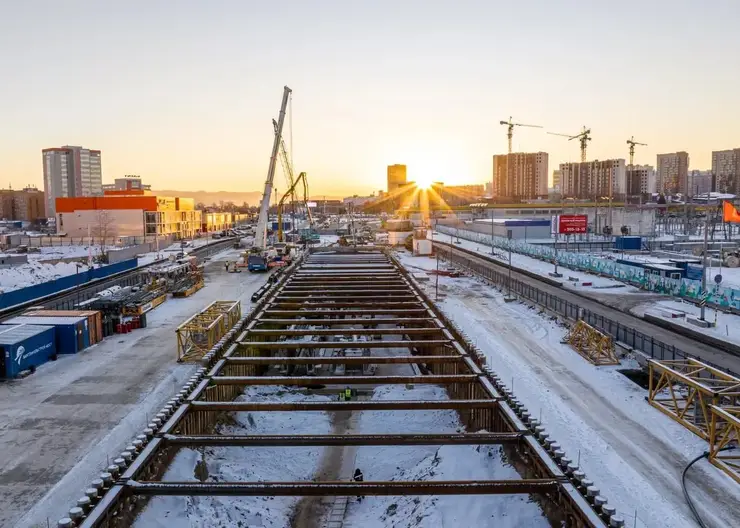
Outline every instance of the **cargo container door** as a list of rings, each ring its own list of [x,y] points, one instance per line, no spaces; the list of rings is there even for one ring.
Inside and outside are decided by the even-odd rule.
[[[10,378],[10,372],[6,372],[6,354],[10,355],[6,351],[5,347],[0,347],[0,377],[5,377]]]

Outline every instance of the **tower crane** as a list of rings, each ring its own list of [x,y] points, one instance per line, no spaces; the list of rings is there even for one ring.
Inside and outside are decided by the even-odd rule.
[[[568,140],[579,139],[581,154],[581,162],[585,162],[587,158],[586,154],[587,150],[588,142],[592,140],[591,135],[590,137],[591,130],[584,126],[582,132],[576,135],[560,134],[561,133],[548,132],[548,134],[560,136],[570,138]]]
[[[262,250],[266,249],[267,245],[267,227],[269,206],[270,202],[277,159],[280,146],[287,105],[292,90],[287,86],[285,86],[276,131],[263,194],[261,202],[254,242],[252,247]]]
[[[634,159],[635,147],[636,145],[643,146],[647,146],[647,144],[642,143],[634,141],[634,136],[631,137],[631,138],[626,141],[629,146],[630,165],[632,168]]]
[[[536,125],[525,124],[517,123],[512,122],[512,117],[507,121],[500,120],[500,125],[506,125],[507,127],[508,150],[508,154],[512,154],[512,143],[514,127],[524,127],[543,128],[542,126]]]

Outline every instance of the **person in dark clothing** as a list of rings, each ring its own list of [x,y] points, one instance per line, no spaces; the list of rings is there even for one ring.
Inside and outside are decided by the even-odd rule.
[[[363,482],[364,479],[363,474],[359,468],[357,468],[354,473],[353,480],[356,482]],[[361,502],[364,497],[365,496],[358,496],[357,498],[358,502]]]

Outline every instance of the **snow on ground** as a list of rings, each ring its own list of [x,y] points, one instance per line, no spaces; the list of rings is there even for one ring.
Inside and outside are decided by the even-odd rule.
[[[78,272],[77,264],[73,262],[62,262],[55,264],[51,264],[29,259],[28,263],[10,268],[0,269],[0,293],[10,291],[29,286],[53,280],[65,276],[72,275]],[[83,265],[79,271],[87,271],[87,265]]]
[[[320,241],[321,239],[320,247],[327,246],[337,243],[339,239],[339,236],[335,235],[320,235]]]
[[[208,471],[207,482],[309,481],[318,469],[323,447],[294,448],[290,447],[215,447],[204,450],[181,449],[174,458],[162,480],[196,482],[195,468],[198,461],[205,460]],[[291,514],[300,497],[176,497],[160,496],[152,499],[134,523],[135,528],[174,528],[200,526],[231,528],[235,526],[286,527],[291,526]],[[220,425],[217,432],[223,434],[327,434],[332,430],[327,412],[233,412],[233,421]],[[235,401],[279,401],[284,402],[307,401],[328,401],[328,397],[276,387],[251,387]]]
[[[489,358],[493,370],[500,375],[535,416],[540,416],[549,433],[560,443],[572,459],[580,458],[581,467],[618,511],[630,520],[637,511],[638,527],[694,527],[695,523],[683,497],[680,485],[681,472],[691,459],[707,450],[707,443],[645,402],[646,391],[619,373],[616,367],[594,367],[562,342],[566,328],[521,303],[506,303],[495,289],[475,279],[440,277],[439,286],[446,298],[439,304],[446,314],[459,325]],[[709,527],[735,526],[740,515],[740,488],[717,469],[703,461],[693,467],[688,478],[690,492]],[[402,253],[399,258],[406,267],[428,267],[435,260]],[[421,284],[433,296],[433,280]],[[634,361],[623,361],[623,368],[636,368]]]
[[[345,519],[346,524],[366,528],[464,526],[528,527],[549,526],[538,505],[525,495],[507,495],[474,496],[445,496],[367,497],[361,502],[353,501],[349,504]],[[364,446],[357,449],[355,466],[363,471],[365,481],[400,480],[414,481],[520,479],[516,471],[501,460],[501,446]],[[463,429],[454,410],[426,411],[410,411],[360,411],[356,432],[367,434],[402,433],[456,433]],[[423,385],[408,388],[402,385],[376,387],[372,400],[443,400],[448,396],[442,387]]]
[[[700,318],[700,307],[692,303],[680,301],[661,301],[656,303],[643,303],[630,311],[642,317],[646,312],[657,317],[664,318],[674,324],[680,325],[715,338],[731,342],[740,345],[740,316],[715,310],[707,307],[705,311],[705,320],[717,323],[715,327],[703,328],[693,325],[686,320],[687,316]],[[661,307],[670,311],[684,313],[685,317],[671,318],[665,317],[661,312]]]
[[[555,280],[562,281],[563,287],[583,292],[594,291],[601,293],[613,293],[617,294],[636,293],[644,293],[637,288],[613,279],[568,269],[562,266],[558,266],[558,272],[564,276],[560,278],[553,278],[548,274],[554,271],[554,265],[522,254],[511,253],[512,266],[533,272],[541,276]],[[470,241],[450,235],[435,232],[433,236],[434,240],[453,244],[465,249],[477,252],[491,258],[491,247],[480,243]],[[495,247],[493,257],[504,265],[508,265],[509,254],[505,251]],[[591,282],[593,286],[581,286],[582,282]],[[576,278],[578,282],[567,280],[570,278]]]

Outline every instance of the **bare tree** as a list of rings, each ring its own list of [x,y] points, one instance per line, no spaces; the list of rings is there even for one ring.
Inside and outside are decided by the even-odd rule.
[[[115,238],[116,234],[116,229],[115,220],[109,211],[105,210],[101,210],[97,212],[96,222],[93,228],[93,236],[99,246],[100,252],[100,257],[103,262],[107,262],[108,258],[107,245],[109,240]]]

